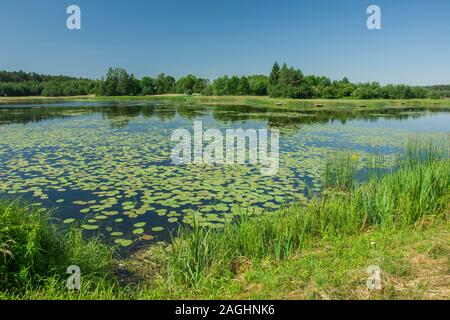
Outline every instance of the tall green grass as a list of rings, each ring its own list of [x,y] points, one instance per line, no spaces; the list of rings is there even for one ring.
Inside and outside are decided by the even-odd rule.
[[[276,260],[285,259],[295,252],[319,240],[334,239],[355,234],[376,228],[398,229],[412,226],[425,219],[442,219],[448,206],[450,189],[450,163],[447,157],[442,158],[443,153],[431,147],[427,150],[414,148],[409,145],[407,156],[398,163],[394,172],[384,176],[372,174],[364,184],[355,183],[357,174],[355,159],[350,156],[344,159],[344,162],[328,168],[328,189],[337,188],[338,192],[328,191],[319,196],[314,196],[306,206],[296,204],[276,212],[257,217],[250,217],[244,213],[235,221],[227,222],[223,230],[210,230],[195,224],[192,229],[181,230],[178,238],[173,241],[167,261],[167,270],[173,282],[190,287],[204,286],[212,279],[228,273],[232,275],[243,261],[269,259]]]
[[[358,156],[347,153],[338,153],[332,158],[328,158],[325,167],[324,173],[322,179],[323,189],[331,188],[335,190],[350,191],[358,182],[357,176],[358,168]]]
[[[96,239],[85,240],[80,230],[73,229],[66,231],[60,231],[52,221],[52,215],[50,211],[37,209],[20,201],[0,200],[0,291],[15,294],[23,293],[42,286],[47,286],[50,282],[59,283],[61,288],[67,289],[63,285],[68,276],[66,272],[68,265],[79,265],[85,280],[88,284],[90,279],[102,279],[111,274],[113,262],[112,250]]]

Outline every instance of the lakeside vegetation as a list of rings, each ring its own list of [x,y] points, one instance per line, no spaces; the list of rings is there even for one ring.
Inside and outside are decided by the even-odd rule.
[[[312,198],[307,204],[294,204],[276,212],[252,217],[243,212],[240,219],[227,223],[222,230],[205,229],[196,224],[180,231],[179,237],[170,244],[159,244],[137,254],[132,259],[113,261],[111,252],[97,240],[82,240],[76,230],[65,233],[54,228],[49,220],[49,213],[7,201],[0,203],[1,235],[0,243],[1,265],[0,298],[49,299],[102,299],[233,298],[309,298],[316,299],[341,298],[448,298],[448,276],[445,272],[450,250],[448,240],[449,231],[448,216],[450,193],[450,165],[447,146],[423,148],[410,144],[405,159],[399,162],[394,172],[383,176],[378,169],[362,184],[356,178],[357,158],[351,155],[332,159],[328,162],[323,179],[324,189],[321,196]],[[83,277],[81,292],[69,292],[65,287],[64,270],[70,264],[80,264]],[[364,286],[367,278],[366,269],[369,264],[379,264],[383,272],[384,290],[370,293]],[[135,278],[124,277],[120,283],[115,272],[119,265]],[[433,274],[428,278],[420,273],[424,270]],[[420,282],[411,281],[417,275]],[[420,264],[415,261],[419,256],[422,260]]]
[[[203,107],[204,105],[223,106],[264,107],[276,110],[311,111],[338,111],[365,112],[381,110],[400,110],[421,109],[441,111],[446,111],[450,109],[450,99],[395,99],[391,100],[385,99],[370,100],[350,99],[299,99],[279,98],[248,96],[208,96],[176,94],[168,94],[164,95],[142,96],[97,96],[93,95],[64,97],[43,97],[39,96],[19,97],[0,97],[0,106],[4,104],[19,103],[38,103],[75,101],[90,102],[96,102],[100,101],[109,102],[124,102],[139,101],[162,102],[179,105],[185,105]]]
[[[19,96],[45,96],[49,97],[87,95],[92,94],[100,96],[127,96],[177,94],[212,96],[269,96],[275,98],[308,99],[341,99],[345,98],[360,99],[437,99],[450,97],[450,86],[441,85],[435,86],[411,86],[400,84],[381,85],[377,82],[363,83],[352,83],[346,77],[341,80],[332,80],[324,76],[304,75],[301,70],[282,64],[275,63],[269,75],[230,76],[226,75],[212,81],[192,75],[183,76],[178,79],[162,73],[155,77],[144,76],[141,80],[121,68],[110,68],[104,78],[98,80],[61,76],[42,75],[34,73],[0,71],[0,96],[4,97]]]
[[[81,229],[61,230],[55,223],[51,210],[45,210],[39,209],[18,200],[8,200],[2,199],[0,203],[0,291],[24,292],[39,287],[48,285],[50,280],[58,284],[63,283],[67,277],[66,268],[71,265],[78,265],[85,273],[87,282],[91,281],[95,285],[104,278],[109,276],[112,270],[113,250],[96,239],[84,240]]]

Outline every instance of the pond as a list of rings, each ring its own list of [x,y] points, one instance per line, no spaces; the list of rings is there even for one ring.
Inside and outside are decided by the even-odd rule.
[[[242,213],[259,214],[278,209],[291,201],[305,201],[309,192],[319,192],[322,173],[327,158],[338,151],[349,151],[356,155],[362,165],[375,154],[382,156],[387,167],[402,152],[407,140],[418,135],[433,139],[448,139],[450,113],[405,108],[395,111],[330,112],[326,110],[294,112],[260,107],[175,104],[165,101],[103,102],[66,101],[15,105],[0,105],[0,197],[20,197],[42,208],[54,208],[57,223],[81,225],[88,235],[99,235],[107,241],[131,250],[156,241],[168,240],[180,225],[192,224],[195,216],[202,225],[220,229],[224,221]],[[182,128],[193,131],[194,121],[202,121],[204,130],[211,128],[222,130],[235,128],[252,129],[276,129],[280,131],[279,146],[280,158],[278,174],[271,176],[262,175],[257,165],[244,164],[234,165],[175,165],[170,156],[175,143],[170,140],[174,130]]]

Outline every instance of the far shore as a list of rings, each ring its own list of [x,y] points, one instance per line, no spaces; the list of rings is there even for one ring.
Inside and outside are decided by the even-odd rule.
[[[350,99],[287,99],[273,98],[265,96],[210,96],[175,94],[164,94],[166,95],[138,96],[99,96],[93,95],[75,96],[53,97],[36,96],[18,97],[0,97],[0,104],[54,101],[69,101],[73,100],[94,101],[122,101],[145,100],[173,100],[174,103],[197,103],[213,105],[236,105],[262,107],[270,107],[282,109],[299,110],[351,110],[396,109],[425,108],[427,109],[446,110],[450,109],[450,99],[397,99],[393,100],[379,99],[368,100]]]

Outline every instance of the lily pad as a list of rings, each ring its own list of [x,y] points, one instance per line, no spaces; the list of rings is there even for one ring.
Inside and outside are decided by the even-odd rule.
[[[133,241],[128,239],[117,239],[116,238],[115,243],[121,245],[123,247],[128,247],[132,245]]]
[[[97,225],[87,225],[85,224],[81,226],[83,229],[88,230],[96,230],[100,227]]]

